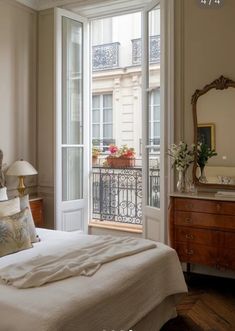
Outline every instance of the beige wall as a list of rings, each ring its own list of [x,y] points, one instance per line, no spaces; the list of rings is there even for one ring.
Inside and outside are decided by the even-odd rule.
[[[37,35],[37,16],[36,12],[11,0],[0,1],[0,98],[1,102],[0,111],[0,147],[4,153],[4,163],[10,164],[17,159],[23,158],[30,162],[37,168],[36,151],[36,57]],[[15,178],[10,180],[8,177],[8,182],[11,188],[16,187],[17,181]],[[30,185],[34,186],[36,182],[36,177],[31,177],[28,182]]]
[[[54,119],[54,41],[54,14],[53,10],[47,10],[39,12],[38,23],[38,146],[37,144],[38,152],[38,167],[39,171],[38,184],[38,194],[44,198],[44,209],[45,219],[47,227],[53,228],[54,224]]]
[[[216,9],[205,9],[198,5],[198,1],[192,0],[175,0],[175,7],[176,14],[175,23],[175,48],[176,52],[175,63],[175,90],[176,94],[175,98],[176,114],[176,141],[183,139],[189,143],[193,142],[193,125],[191,101],[191,97],[195,90],[202,87],[217,78],[222,74],[227,77],[235,80],[235,67],[234,63],[235,55],[235,45],[234,41],[235,21],[234,17],[235,9],[235,0],[230,0],[224,1],[224,5]]]

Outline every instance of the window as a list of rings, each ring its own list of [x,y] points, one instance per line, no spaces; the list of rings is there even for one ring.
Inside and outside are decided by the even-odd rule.
[[[92,23],[92,44],[95,45],[99,45],[109,43],[113,42],[112,41],[112,18],[104,18],[106,19],[94,20]]]
[[[151,153],[155,154],[160,152],[160,89],[158,88],[153,90],[152,90],[150,94],[149,95],[149,145],[153,145],[154,147],[150,149],[150,153]]]
[[[92,100],[92,142],[93,146],[96,146],[100,148],[101,152],[106,152],[109,145],[115,143],[113,136],[113,119],[112,94],[103,94],[99,95],[93,95]]]

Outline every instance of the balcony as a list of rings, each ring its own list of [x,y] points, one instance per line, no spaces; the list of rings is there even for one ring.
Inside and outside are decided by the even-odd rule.
[[[92,173],[93,179],[93,219],[95,220],[129,224],[142,225],[142,170],[140,167],[122,168],[111,168],[100,166],[93,167]],[[150,191],[149,202],[150,205],[159,208],[160,204],[160,172],[159,168],[151,168],[149,175],[149,193]]]
[[[150,64],[159,63],[160,63],[160,35],[155,35],[157,36],[150,36],[150,40],[149,38],[150,44],[149,56],[150,58]],[[133,39],[132,42],[132,64],[135,65],[140,65],[141,63],[142,52],[141,48],[141,38],[137,38],[139,39]]]
[[[97,45],[92,47],[92,63],[93,71],[96,71],[110,69],[118,68],[119,66],[119,48],[120,44],[119,42],[116,42],[112,43],[100,45]]]

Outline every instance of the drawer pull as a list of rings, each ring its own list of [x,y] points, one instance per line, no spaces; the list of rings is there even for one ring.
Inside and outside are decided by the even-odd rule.
[[[190,234],[187,234],[185,235],[186,239],[190,239],[193,240],[194,239],[194,235]]]
[[[186,218],[185,221],[187,224],[191,224],[192,223],[192,219],[190,218]]]
[[[186,208],[191,210],[192,208],[193,210],[193,204],[191,203],[187,205]]]
[[[189,255],[193,255],[194,253],[195,252],[191,249],[186,249],[186,254]]]
[[[220,212],[221,206],[221,204],[217,203],[216,207],[218,212],[219,210]]]

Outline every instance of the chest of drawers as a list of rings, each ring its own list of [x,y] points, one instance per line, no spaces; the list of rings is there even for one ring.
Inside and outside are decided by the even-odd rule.
[[[172,195],[170,198],[169,215],[170,245],[177,251],[181,262],[206,265],[224,270],[228,269],[235,270],[235,201],[230,201],[192,197],[183,196],[181,197]]]
[[[43,227],[45,226],[44,222],[43,211],[43,199],[39,197],[32,199],[30,199],[30,206],[32,214],[34,221],[36,227]]]

